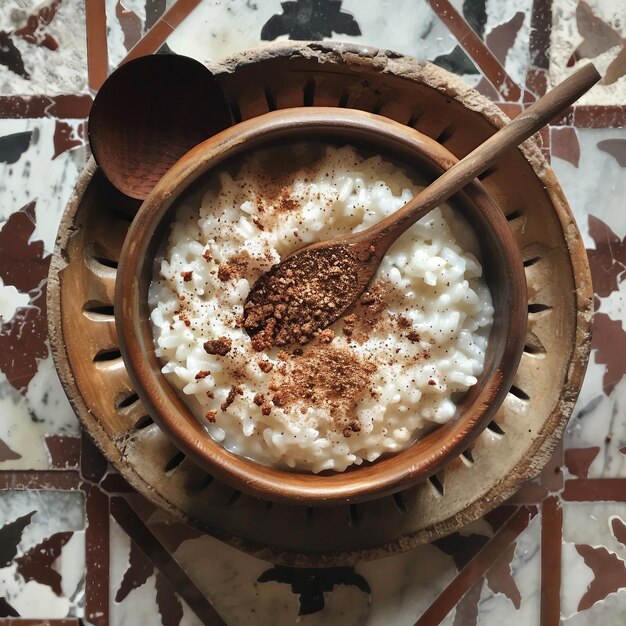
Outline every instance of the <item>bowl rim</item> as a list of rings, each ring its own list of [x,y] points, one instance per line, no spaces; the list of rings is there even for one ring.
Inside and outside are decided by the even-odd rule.
[[[268,138],[291,138],[292,142],[323,129],[330,133],[366,133],[371,142],[390,140],[444,169],[451,167],[458,159],[442,145],[412,128],[378,115],[357,110],[329,107],[300,107],[270,112],[240,123],[199,144],[182,157],[162,178],[138,210],[122,247],[115,286],[115,318],[121,353],[133,386],[151,415],[178,448],[211,474],[233,487],[251,495],[279,502],[310,505],[349,503],[377,498],[406,488],[427,478],[468,447],[494,416],[510,389],[525,343],[527,315],[526,279],[520,253],[505,217],[477,179],[463,191],[480,209],[486,221],[497,233],[509,272],[510,323],[498,365],[481,389],[475,409],[449,426],[443,425],[435,431],[444,433],[443,441],[434,446],[428,435],[406,448],[372,464],[330,476],[292,472],[263,465],[233,454],[213,440],[161,372],[145,355],[154,351],[150,320],[141,314],[147,305],[140,296],[141,273],[145,265],[145,251],[158,227],[178,198],[199,178],[225,161],[258,145],[267,145]]]

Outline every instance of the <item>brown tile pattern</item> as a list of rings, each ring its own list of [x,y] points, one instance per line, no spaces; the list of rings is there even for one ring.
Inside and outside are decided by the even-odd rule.
[[[157,567],[164,575],[173,588],[182,596],[205,626],[221,626],[226,625],[213,607],[167,550],[166,551],[149,529],[123,498],[115,497],[111,501],[111,514],[122,527],[133,539],[136,544],[153,565]]]
[[[561,579],[561,568],[554,565],[561,562],[562,529],[563,515],[559,498],[555,496],[551,496],[543,502],[541,510],[542,518],[541,547],[541,573],[540,577],[541,591],[541,626],[558,626],[560,622],[560,601]]]
[[[86,561],[85,586],[86,590],[85,605],[85,614],[88,620],[95,626],[109,626],[109,583],[108,579],[109,567],[109,548],[108,544],[109,534],[108,514],[109,504],[107,496],[95,485],[88,485],[84,484],[80,487],[86,491],[86,514],[88,523],[86,533]]]
[[[547,73],[549,65],[549,51],[552,20],[552,0],[545,0],[541,2],[534,1],[532,5],[531,20],[531,27],[529,47],[532,52],[531,63],[526,76],[526,88],[533,97],[539,97],[545,93],[547,86]]]
[[[82,119],[87,117],[91,107],[92,97],[88,95],[37,96],[23,97],[15,95],[7,96],[0,95],[0,119],[12,119],[33,118],[52,117],[58,119]]]

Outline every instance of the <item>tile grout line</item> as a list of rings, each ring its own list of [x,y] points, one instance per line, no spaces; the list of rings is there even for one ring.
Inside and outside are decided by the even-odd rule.
[[[626,502],[626,478],[608,478],[593,478],[573,479],[565,481],[565,485],[561,496],[564,501],[581,502],[594,502],[601,501]]]
[[[88,116],[93,99],[90,94],[64,94],[66,95],[52,96],[37,95],[31,96],[0,96],[0,119],[30,119],[43,118],[66,119],[83,119]]]
[[[79,490],[81,486],[81,481],[79,473],[77,469],[52,469],[50,470],[0,470],[0,491],[13,490],[27,490],[32,489],[57,491],[70,491]]]
[[[529,50],[537,51],[531,62],[539,65],[529,65],[526,72],[525,83],[526,88],[530,87],[535,90],[528,96],[540,96],[544,95],[547,89],[547,80],[549,69],[549,62],[550,40],[552,25],[552,0],[533,0],[531,11],[531,19],[529,39]]]
[[[88,117],[93,98],[87,94],[66,94],[52,97],[42,96],[0,96],[0,119],[36,119],[48,117],[61,120],[72,119],[84,119]],[[569,113],[561,119],[550,123],[553,127],[570,126],[575,128],[594,129],[616,129],[626,126],[626,105],[581,105],[572,107]],[[518,103],[502,102],[494,102],[507,113],[517,113],[521,111],[522,105]]]
[[[79,622],[77,617],[62,617],[50,619],[43,621],[39,618],[9,617],[0,617],[0,626],[80,626],[81,622]]]
[[[86,500],[85,508],[87,525],[85,531],[85,619],[94,626],[109,626],[110,560],[109,503],[109,497],[101,491],[97,485],[83,483],[82,490],[85,494]]]

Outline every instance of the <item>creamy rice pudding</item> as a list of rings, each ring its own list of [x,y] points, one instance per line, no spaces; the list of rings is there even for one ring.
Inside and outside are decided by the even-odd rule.
[[[291,252],[308,243],[368,228],[406,203],[422,188],[404,169],[377,156],[366,158],[350,146],[334,147],[305,143],[293,146],[261,150],[213,176],[200,204],[189,200],[180,207],[170,233],[160,271],[151,288],[151,311],[157,349],[167,379],[178,390],[211,436],[232,452],[265,464],[313,472],[336,471],[401,450],[435,425],[447,422],[455,413],[455,398],[475,383],[482,370],[493,310],[490,293],[482,277],[477,241],[468,225],[445,204],[411,227],[389,250],[369,288],[352,310],[307,343],[274,346],[252,341],[243,327],[243,307],[249,291],[259,277]]]

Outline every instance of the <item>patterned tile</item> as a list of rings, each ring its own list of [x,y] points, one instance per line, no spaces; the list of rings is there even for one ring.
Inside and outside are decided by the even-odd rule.
[[[130,626],[140,623],[150,623],[157,615],[164,626],[198,626],[202,623],[194,614],[186,603],[177,595],[172,587],[154,567],[152,563],[112,517],[110,523],[110,548],[111,554],[109,580],[111,594],[109,620],[117,626]]]
[[[0,617],[13,615],[28,618],[50,618],[81,617],[83,613],[85,546],[84,496],[81,492],[23,491],[0,491],[0,593],[5,606],[0,611]]]
[[[624,417],[626,332],[624,293],[626,220],[622,205],[626,190],[626,56],[626,4],[612,0],[315,0],[47,0],[0,3],[0,449],[0,624],[13,615],[63,625],[182,624],[333,624],[487,626],[503,623],[552,625],[621,624],[626,621],[626,421]],[[574,212],[588,250],[596,298],[593,351],[585,382],[563,444],[537,481],[523,487],[512,503],[450,537],[405,553],[352,567],[321,570],[280,567],[244,554],[169,517],[132,492],[125,480],[113,472],[87,437],[79,437],[77,421],[61,389],[48,350],[45,301],[47,268],[61,214],[86,158],[84,123],[95,91],[109,72],[124,59],[167,47],[208,62],[248,47],[286,38],[330,39],[381,47],[436,62],[460,75],[513,114],[586,61],[594,61],[606,77],[562,122],[543,133],[546,151]]]
[[[0,404],[4,410],[4,418],[0,423],[0,440],[13,451],[9,459],[0,454],[0,469],[46,469],[52,462],[46,442],[46,436],[77,436],[78,424],[60,385],[52,360],[47,339],[46,300],[46,280],[50,256],[61,215],[86,158],[83,120],[40,119],[0,119],[0,191],[3,201],[0,207],[0,246],[2,262],[0,274]]]
[[[266,0],[260,3],[247,0],[234,0],[227,3],[216,0],[207,0],[199,5],[168,39],[167,44],[174,51],[206,62],[272,41],[294,39],[327,40],[366,44],[436,62],[464,76],[469,83],[475,85],[481,80],[482,73],[461,50],[454,52],[457,42],[443,22],[426,2],[416,2],[412,0],[346,0],[342,3],[335,3],[336,10],[329,14],[326,3],[312,3],[313,9],[309,17],[308,2],[286,3],[284,9],[279,0]],[[403,15],[403,29],[396,28],[397,15]]]

